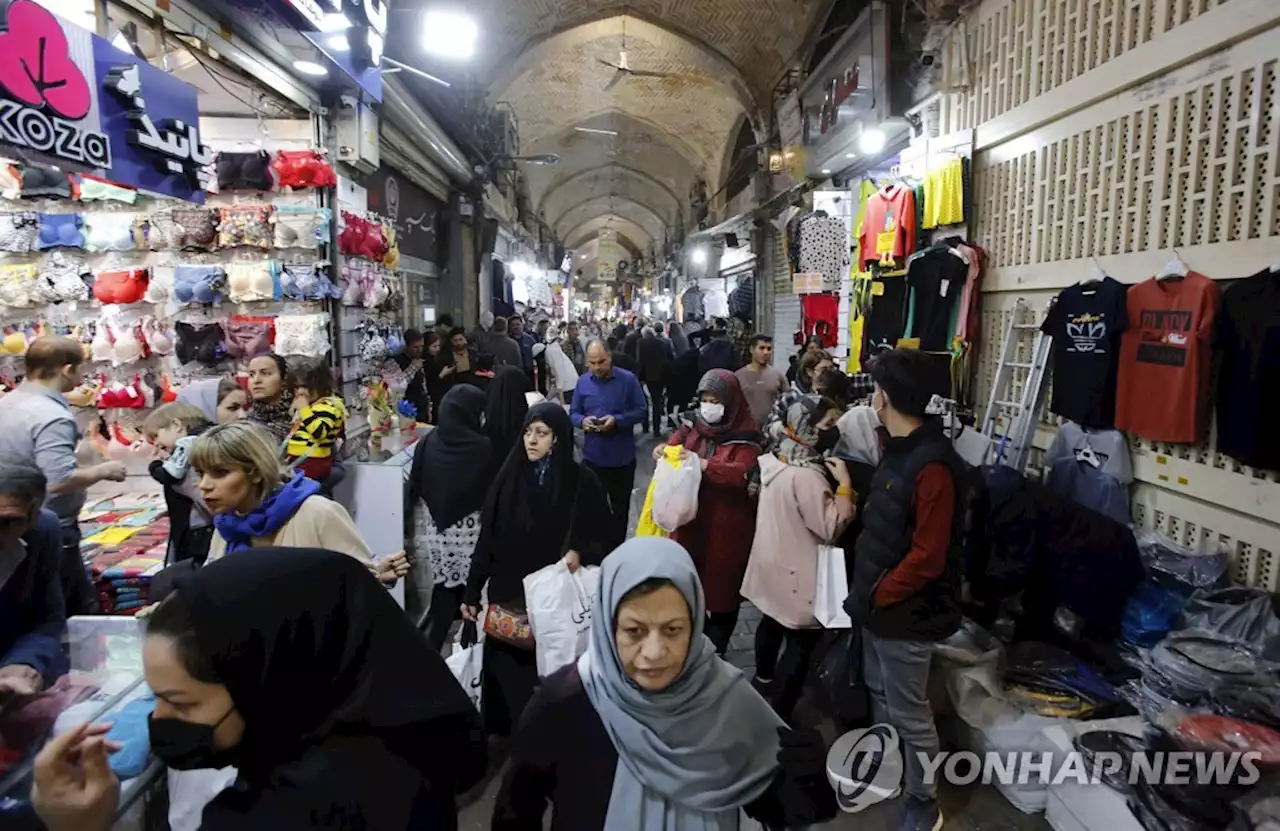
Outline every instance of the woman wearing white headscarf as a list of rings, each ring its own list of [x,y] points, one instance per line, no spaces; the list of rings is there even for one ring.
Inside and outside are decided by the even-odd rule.
[[[182,387],[177,394],[176,402],[194,406],[201,410],[211,424],[223,424],[246,417],[248,404],[246,392],[230,377],[221,377],[195,381]]]
[[[770,827],[796,827],[826,821],[838,811],[834,795],[825,778],[825,749],[818,733],[790,731],[735,667],[721,660],[703,632],[705,614],[703,592],[692,560],[683,548],[667,538],[643,537],[628,541],[604,560],[592,618],[589,648],[579,661],[548,677],[529,706],[512,743],[511,758],[494,811],[493,830],[541,829],[548,801],[553,805],[552,830],[566,831],[734,831],[743,812]]]

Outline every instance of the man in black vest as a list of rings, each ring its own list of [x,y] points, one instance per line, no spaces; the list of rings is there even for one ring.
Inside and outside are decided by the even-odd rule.
[[[959,481],[964,468],[939,420],[925,415],[929,398],[927,357],[915,350],[897,349],[878,357],[870,372],[875,383],[872,405],[888,435],[861,514],[864,527],[856,542],[850,591],[845,607],[855,624],[863,627],[864,673],[876,722],[890,722],[900,734],[905,764],[905,809],[901,831],[938,831],[943,823],[936,799],[936,782],[924,783],[924,767],[917,755],[937,756],[939,743],[927,692],[932,643],[951,635],[959,627],[960,615],[955,597],[958,566]]]

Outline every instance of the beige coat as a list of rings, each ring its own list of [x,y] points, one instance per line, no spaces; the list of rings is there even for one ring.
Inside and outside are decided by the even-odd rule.
[[[345,508],[322,496],[312,495],[305,500],[290,519],[273,536],[252,538],[252,546],[259,547],[321,548],[349,555],[368,566],[373,562],[372,553],[361,537]],[[207,561],[213,562],[226,554],[226,540],[215,529]]]
[[[790,629],[814,628],[819,625],[814,616],[816,588],[818,547],[838,537],[853,518],[854,509],[852,499],[834,496],[823,473],[811,468],[787,465],[771,454],[759,457],[762,486],[759,499],[755,536],[741,594],[768,616]]]

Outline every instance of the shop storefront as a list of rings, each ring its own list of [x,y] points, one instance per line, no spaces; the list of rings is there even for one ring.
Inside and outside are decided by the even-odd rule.
[[[403,277],[405,298],[403,324],[421,330],[432,326],[440,315],[448,313],[456,320],[462,319],[461,297],[446,297],[442,291],[441,278],[447,264],[447,247],[444,235],[447,227],[446,203],[415,182],[414,178],[398,169],[384,164],[372,174],[362,179],[370,209],[386,217],[395,230],[400,256],[398,268]]]

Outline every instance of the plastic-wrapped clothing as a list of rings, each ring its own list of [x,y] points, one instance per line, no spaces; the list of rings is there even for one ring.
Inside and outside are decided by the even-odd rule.
[[[1233,831],[1272,831],[1280,825],[1280,777],[1273,776],[1265,779],[1245,795],[1237,799],[1233,805],[1235,816],[1230,826]]]
[[[1179,616],[1187,603],[1187,597],[1182,591],[1160,584],[1148,578],[1140,583],[1126,603],[1121,628],[1121,635],[1124,642],[1143,648],[1153,647],[1173,629]]]
[[[1027,690],[1076,697],[1091,705],[1116,703],[1119,699],[1114,687],[1094,669],[1066,651],[1050,644],[1035,642],[1020,642],[1010,647],[1007,654],[1005,682],[1018,685]]]
[[[1213,690],[1221,690],[1228,686],[1273,687],[1280,683],[1280,665],[1263,659],[1260,648],[1254,644],[1196,631],[1172,632],[1150,651],[1139,688],[1140,703],[1148,716],[1161,716],[1174,704],[1195,707],[1206,701]]]
[[[1135,817],[1147,831],[1200,831],[1225,828],[1233,818],[1231,803],[1247,792],[1251,786],[1232,783],[1197,783],[1194,775],[1189,782],[1177,784],[1147,784],[1147,777],[1140,775],[1130,789],[1128,803]],[[1148,726],[1144,735],[1145,750],[1148,754],[1178,752],[1184,749],[1172,736],[1156,727]],[[1245,774],[1244,766],[1237,766],[1237,776]]]
[[[975,599],[992,604],[1022,591],[1024,608],[1045,618],[1049,630],[1054,611],[1062,605],[1083,619],[1086,632],[1106,638],[1119,631],[1126,601],[1144,574],[1133,535],[1126,526],[1062,496],[1004,466],[988,466],[980,469],[983,484],[973,502],[974,530],[968,542],[965,573]]]
[[[1197,592],[1188,602],[1179,621],[1179,628],[1205,631],[1254,643],[1262,643],[1272,638],[1280,637],[1280,596],[1262,589],[1241,587],[1233,587],[1213,592]]]
[[[1203,553],[1186,548],[1157,533],[1139,527],[1134,533],[1143,564],[1152,577],[1164,585],[1182,589],[1188,594],[1197,589],[1209,589],[1224,585],[1229,559],[1225,552]]]
[[[1280,687],[1252,687],[1225,683],[1211,690],[1210,699],[1213,709],[1218,713],[1280,730]]]
[[[1096,511],[1120,523],[1128,524],[1132,522],[1127,488],[1114,477],[1087,463],[1068,456],[1059,459],[1050,467],[1045,483],[1048,488],[1086,507]]]

